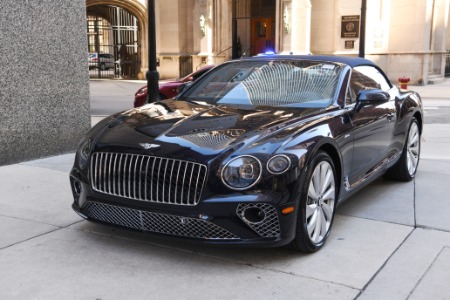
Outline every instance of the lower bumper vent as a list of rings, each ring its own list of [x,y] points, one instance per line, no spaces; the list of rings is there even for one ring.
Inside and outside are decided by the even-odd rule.
[[[90,201],[82,208],[82,212],[89,218],[112,224],[145,231],[171,235],[184,237],[195,238],[210,240],[234,240],[239,239],[237,236],[222,228],[208,221],[199,219],[150,212],[134,209],[100,203]]]
[[[266,238],[278,237],[281,233],[279,221],[277,211],[272,205],[264,203],[241,203],[237,208],[236,214],[252,229],[260,236]]]

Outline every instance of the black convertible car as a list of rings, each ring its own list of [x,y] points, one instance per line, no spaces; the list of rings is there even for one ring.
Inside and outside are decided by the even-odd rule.
[[[371,61],[357,58],[324,56],[281,56],[273,55],[236,60],[219,65],[185,90],[176,98],[145,105],[107,118],[91,129],[79,145],[70,179],[74,198],[73,209],[86,219],[142,231],[155,235],[214,244],[277,246],[289,244],[302,252],[314,252],[322,247],[330,233],[337,204],[379,176],[405,181],[413,180],[418,166],[423,119],[422,103],[418,93],[400,90],[391,84],[383,72]]]

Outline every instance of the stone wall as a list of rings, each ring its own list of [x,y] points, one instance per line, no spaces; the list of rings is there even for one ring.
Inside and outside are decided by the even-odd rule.
[[[81,137],[90,128],[89,97],[89,83],[87,63],[86,18],[86,0],[2,0],[0,9],[0,165],[4,165],[74,151]]]

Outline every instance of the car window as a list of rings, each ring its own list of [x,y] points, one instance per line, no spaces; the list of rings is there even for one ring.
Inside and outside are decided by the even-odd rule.
[[[201,71],[200,71],[192,76],[193,80],[194,81],[205,73],[211,69],[206,69]]]
[[[237,105],[250,106],[319,107],[326,107],[334,99],[342,67],[336,64],[313,61],[282,61],[278,60],[268,61],[256,61],[241,61],[224,64],[205,75],[199,83],[191,88],[182,96],[181,100],[201,101],[211,104]]]
[[[349,83],[347,89],[345,101],[346,106],[347,105],[351,105],[355,103],[356,101],[356,95],[355,91],[351,86],[351,80],[350,78]]]
[[[351,104],[355,102],[358,94],[360,90],[365,89],[380,89],[384,91],[388,91],[391,87],[390,85],[383,75],[375,67],[369,66],[358,66],[353,69],[350,81],[350,85],[348,91],[346,99],[346,104]]]

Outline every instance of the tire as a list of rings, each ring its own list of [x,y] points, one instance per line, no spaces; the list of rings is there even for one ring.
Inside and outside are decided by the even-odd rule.
[[[418,122],[415,118],[413,118],[409,127],[404,146],[401,156],[398,162],[388,170],[384,176],[385,178],[390,179],[402,181],[411,181],[415,176],[419,162],[420,158],[421,142],[421,136],[419,127]]]
[[[307,253],[311,253],[316,251],[323,247],[330,233],[334,217],[337,199],[336,174],[334,164],[330,156],[323,151],[319,151],[308,164],[306,170],[306,177],[299,189],[298,196],[298,212],[296,228],[296,236],[290,245],[296,250]]]

